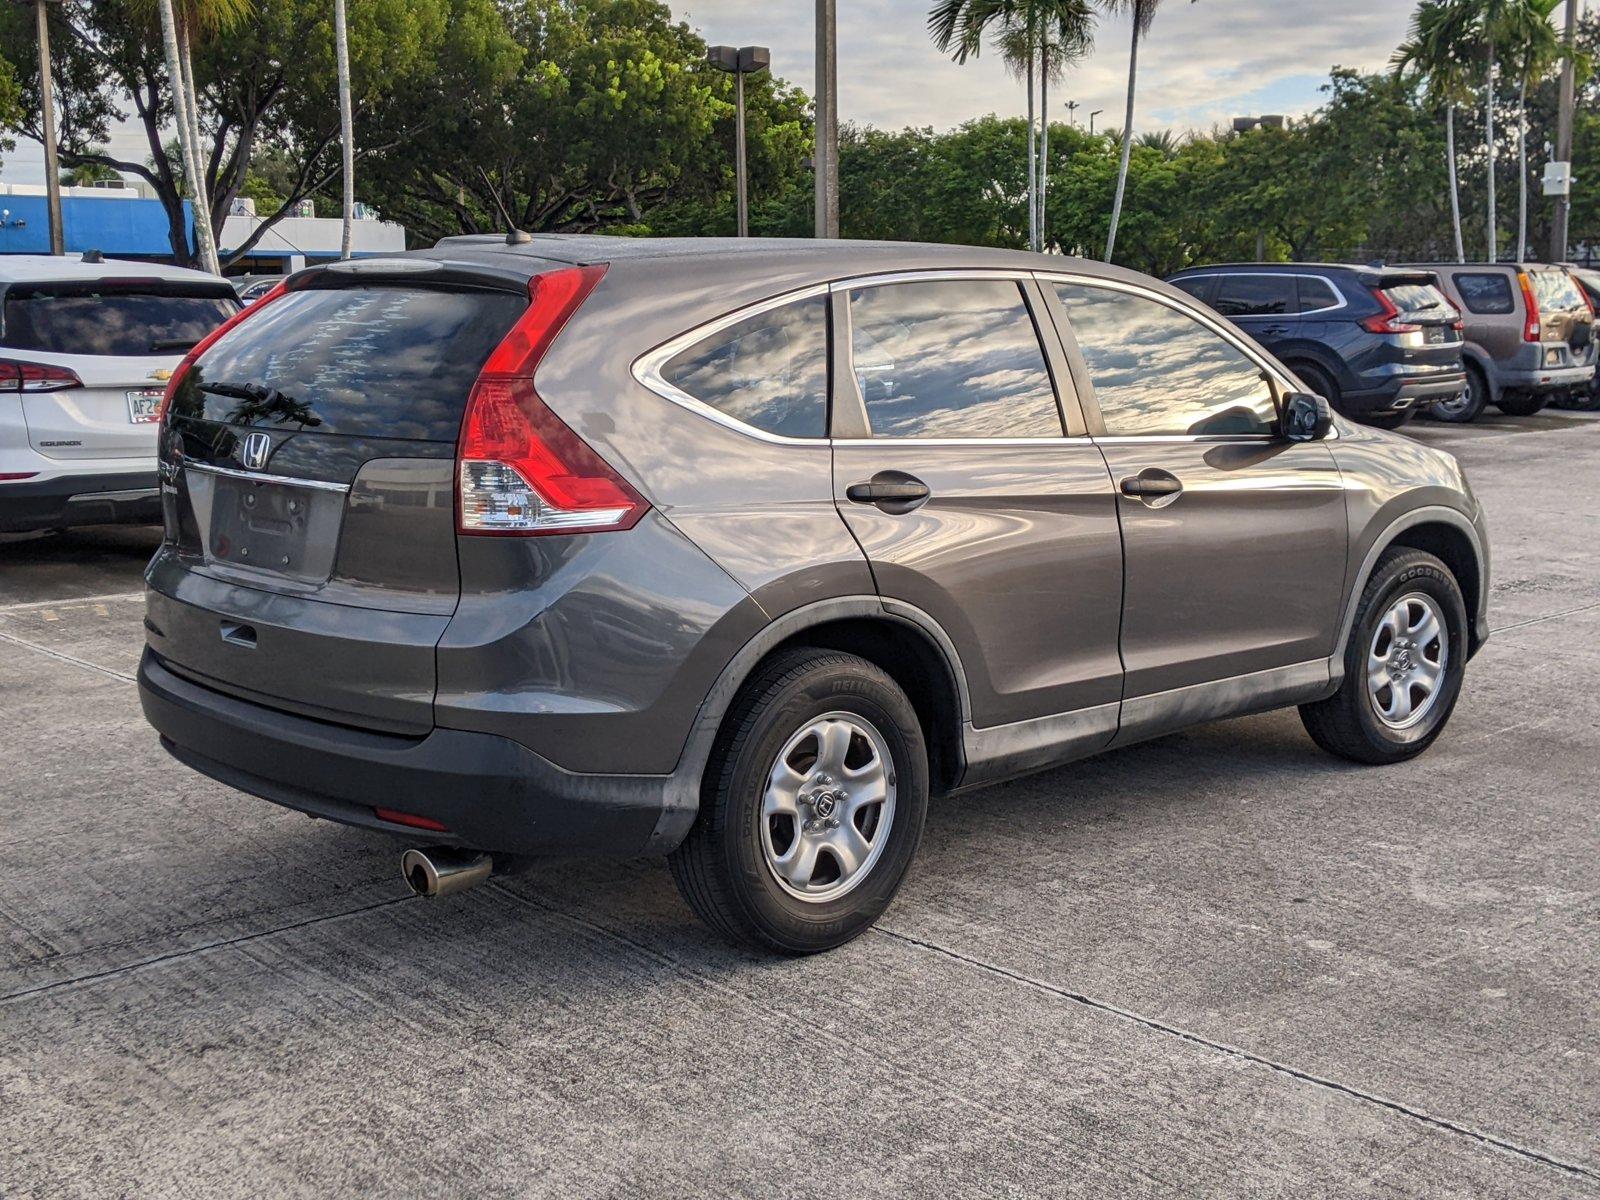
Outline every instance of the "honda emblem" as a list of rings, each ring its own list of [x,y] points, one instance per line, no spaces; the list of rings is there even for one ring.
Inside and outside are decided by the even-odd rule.
[[[243,466],[249,469],[258,470],[265,466],[273,445],[270,436],[263,432],[252,432],[241,443],[238,452],[238,459]]]

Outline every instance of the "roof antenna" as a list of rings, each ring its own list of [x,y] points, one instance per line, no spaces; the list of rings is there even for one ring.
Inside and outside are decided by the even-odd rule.
[[[532,243],[532,234],[518,228],[501,200],[498,191],[491,182],[481,164],[477,169],[507,228],[505,239],[506,245],[518,245]]]

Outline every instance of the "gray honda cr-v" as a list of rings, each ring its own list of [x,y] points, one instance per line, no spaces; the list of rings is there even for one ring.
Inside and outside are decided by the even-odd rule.
[[[1395,763],[1429,747],[1453,711],[1467,660],[1486,638],[1487,546],[1480,510],[1453,458],[1400,437],[1344,423],[1264,351],[1175,288],[1108,266],[985,249],[858,243],[524,237],[449,238],[431,251],[302,271],[195,350],[169,387],[160,442],[166,536],[148,571],[147,649],[139,673],[144,710],[173,756],[232,787],[323,817],[416,838],[402,860],[408,882],[426,895],[452,891],[541,855],[665,855],[690,906],[726,936],[786,952],[820,951],[860,934],[887,908],[916,853],[929,796],[966,790],[1220,717],[1296,704],[1317,743],[1359,763]]]

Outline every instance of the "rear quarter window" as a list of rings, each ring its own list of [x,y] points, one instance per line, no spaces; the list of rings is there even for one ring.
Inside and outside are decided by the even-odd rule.
[[[487,358],[527,307],[526,294],[486,290],[451,290],[373,285],[364,287],[297,290],[255,311],[212,346],[185,376],[174,398],[174,414],[233,425],[260,426],[414,440],[456,441],[469,392]]]
[[[0,345],[21,350],[72,355],[107,356],[170,356],[186,352],[241,307],[230,287],[212,288],[152,283],[144,286],[111,283],[13,284],[7,289],[0,315]]]
[[[1462,273],[1454,276],[1454,283],[1468,311],[1480,315],[1508,315],[1516,311],[1510,277],[1496,273]]]
[[[1339,307],[1342,302],[1340,296],[1328,281],[1319,277],[1302,276],[1297,279],[1299,307],[1300,312],[1313,312]]]

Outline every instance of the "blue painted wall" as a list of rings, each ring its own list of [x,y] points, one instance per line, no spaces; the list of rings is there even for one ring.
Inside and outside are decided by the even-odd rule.
[[[62,197],[65,249],[69,254],[95,249],[114,256],[172,256],[166,216],[159,200],[137,198]],[[43,196],[0,195],[0,208],[11,212],[0,225],[0,253],[49,254],[48,200]],[[185,222],[192,242],[192,209],[185,201]]]

